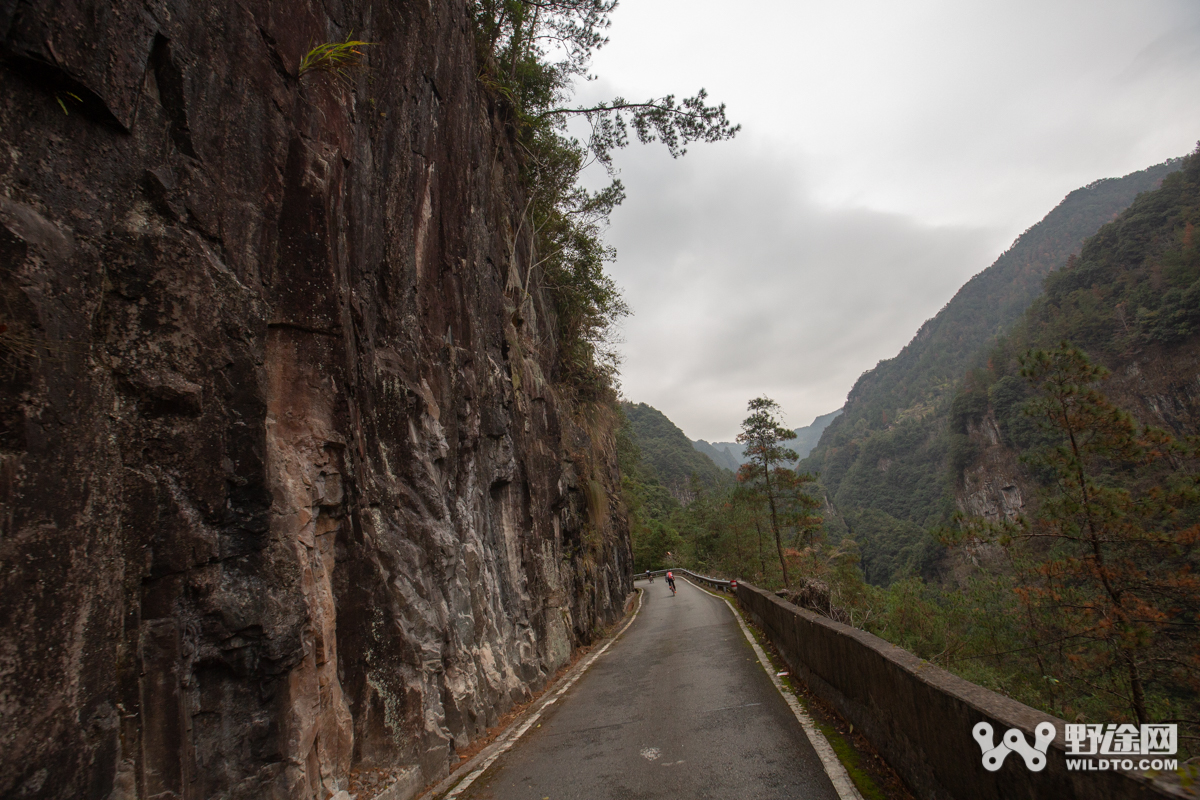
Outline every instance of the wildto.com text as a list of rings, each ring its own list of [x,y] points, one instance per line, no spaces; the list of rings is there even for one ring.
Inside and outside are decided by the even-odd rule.
[[[1167,758],[1178,753],[1178,729],[1176,724],[1065,724],[1063,734],[1066,745],[1066,768],[1070,771],[1121,770],[1161,771],[1178,769],[1178,758]],[[1027,769],[1033,772],[1041,772],[1047,765],[1047,751],[1057,732],[1052,722],[1042,722],[1035,728],[1035,741],[1032,746],[1026,741],[1024,733],[1018,729],[1009,729],[997,745],[994,741],[991,723],[981,722],[975,725],[972,732],[982,751],[983,765],[988,771],[995,772],[1001,768],[1009,754],[1015,752],[1021,756]]]

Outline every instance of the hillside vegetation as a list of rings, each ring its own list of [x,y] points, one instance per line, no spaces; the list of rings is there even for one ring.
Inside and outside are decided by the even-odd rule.
[[[902,575],[931,574],[942,551],[924,533],[929,527],[946,523],[955,510],[951,470],[968,456],[950,434],[951,406],[965,372],[1000,335],[1007,333],[1039,294],[1045,277],[1076,253],[1084,241],[1127,207],[1138,194],[1154,188],[1166,175],[1180,168],[1180,158],[1123,177],[1097,181],[1068,195],[1052,212],[1022,235],[994,264],[970,280],[934,318],[925,323],[900,354],[864,374],[849,393],[843,415],[832,422],[801,469],[817,473],[828,507],[828,532],[834,539],[851,535],[862,549],[863,569],[869,582],[884,585]]]
[[[737,474],[718,468],[703,454],[696,451],[681,430],[662,413],[644,404],[622,404],[626,420],[617,438],[624,506],[628,513],[633,546],[635,571],[685,565],[708,573],[743,576],[765,587],[785,582],[786,556],[797,548],[812,543],[820,528],[819,502],[811,491],[812,476],[796,473],[787,466],[797,459],[787,446],[794,438],[794,432],[779,426],[773,401],[758,399],[768,407],[757,439],[745,448],[758,463],[740,466]]]
[[[952,466],[961,505],[989,508],[996,504],[981,486],[1001,460],[1016,464],[1012,456],[1042,443],[1042,436],[1021,411],[1030,394],[1020,376],[1020,355],[1033,348],[1049,348],[1068,340],[1112,372],[1106,391],[1141,423],[1158,426],[1180,437],[1199,433],[1200,395],[1196,388],[1200,325],[1200,258],[1196,230],[1200,223],[1200,157],[1188,157],[1185,168],[1168,176],[1158,191],[1141,195],[1120,218],[1102,228],[1066,266],[1046,279],[1045,290],[1011,332],[979,357],[952,404],[950,430],[955,456]],[[1011,481],[1032,495],[1039,476],[1026,466],[1010,469]],[[992,437],[980,436],[984,426],[995,431]]]
[[[644,403],[623,403],[622,408],[640,452],[642,461],[641,470],[652,475],[678,500],[685,503],[696,494],[697,488],[712,489],[732,483],[733,474],[727,469],[717,466],[711,458],[695,449],[686,435],[660,411]]]
[[[991,351],[989,360],[993,374],[1012,374],[1012,351],[1069,340],[1101,359],[1119,365],[1156,346],[1173,346],[1188,340],[1200,330],[1200,233],[1200,159],[1194,155],[1185,160],[1186,167],[1166,177],[1159,191],[1143,194],[1116,220],[1100,229],[1083,247],[1081,254],[1045,280],[1045,293],[1031,307],[1020,324]]]
[[[1156,191],[1140,195],[1126,211],[1086,242],[1079,256],[1045,280],[1045,292],[967,377],[953,403],[951,417],[957,500],[968,513],[947,537],[971,568],[958,582],[969,591],[988,595],[950,630],[952,646],[989,626],[995,638],[986,661],[971,666],[1025,702],[1066,718],[1141,722],[1164,720],[1180,723],[1180,748],[1195,752],[1200,706],[1200,632],[1197,628],[1200,591],[1195,576],[1200,564],[1200,264],[1200,146]],[[948,594],[938,603],[944,611],[954,605]]]

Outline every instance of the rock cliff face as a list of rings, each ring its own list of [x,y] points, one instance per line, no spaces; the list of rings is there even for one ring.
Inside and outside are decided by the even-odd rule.
[[[1033,490],[1028,484],[1016,452],[1004,444],[999,424],[993,411],[989,409],[982,419],[968,423],[967,434],[978,451],[977,457],[964,470],[955,492],[958,510],[972,517],[981,517],[993,522],[1016,519],[1024,510],[1026,493]]]
[[[574,409],[558,397],[545,300],[520,284],[518,153],[478,83],[476,55],[465,6],[445,0],[286,1],[8,0],[0,3],[5,65],[0,71],[0,587],[0,796],[11,797],[154,798],[328,798],[348,789],[355,771],[373,770],[403,798],[445,773],[456,752],[537,688],[621,609],[632,582],[626,522],[608,494],[619,484],[608,411]],[[366,67],[346,80],[297,68],[308,48],[352,34],[368,41]]]
[[[1140,425],[1160,428],[1179,438],[1200,434],[1200,339],[1193,338],[1175,345],[1143,347],[1122,357],[1101,359],[1112,372],[1101,388],[1112,402],[1132,414]],[[980,421],[968,424],[968,434],[978,453],[965,468],[955,491],[957,509],[970,516],[981,517],[994,521],[1016,519],[1036,497],[1037,486],[1019,459],[1019,453],[1003,439],[995,414],[990,408]]]

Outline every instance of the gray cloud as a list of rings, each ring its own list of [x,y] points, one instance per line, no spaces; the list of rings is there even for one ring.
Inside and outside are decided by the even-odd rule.
[[[624,326],[623,388],[627,396],[662,408],[694,438],[732,437],[747,400],[764,392],[783,404],[795,426],[840,406],[851,383],[866,367],[894,354],[964,280],[987,265],[997,248],[995,232],[959,226],[929,226],[898,215],[858,208],[824,208],[805,196],[803,179],[790,163],[742,142],[718,155],[699,151],[677,162],[649,147],[631,152],[622,173],[631,198],[614,216],[609,238],[620,254],[612,270],[635,310]]]
[[[1200,7],[1192,0],[1096,0],[1089,4],[1035,0],[980,5],[944,0],[825,3],[766,0],[744,10],[703,0],[628,0],[615,13],[610,43],[594,63],[601,80],[581,87],[581,100],[621,94],[634,99],[706,86],[746,128],[735,143],[696,147],[680,162],[653,148],[630,148],[617,160],[630,197],[614,216],[609,238],[621,253],[612,270],[636,314],[624,327],[624,393],[660,408],[694,438],[729,438],[735,433],[748,398],[765,392],[783,404],[794,426],[840,406],[857,376],[881,359],[893,356],[969,277],[988,265],[1020,232],[1043,217],[1066,193],[1098,178],[1124,174],[1192,150],[1200,130]]]

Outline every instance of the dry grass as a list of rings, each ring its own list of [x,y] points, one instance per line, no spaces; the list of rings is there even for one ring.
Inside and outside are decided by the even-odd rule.
[[[352,39],[352,33],[345,41],[325,43],[315,46],[302,57],[299,67],[299,76],[311,71],[324,72],[349,83],[351,73],[363,66],[364,53],[362,48],[374,45],[374,43]]]
[[[28,361],[37,360],[40,355],[41,347],[44,343],[20,329],[12,323],[0,318],[0,364],[13,369]]]
[[[0,314],[0,367],[6,370],[10,375],[35,363],[44,362],[60,363],[65,361],[69,355],[85,355],[89,350],[88,346],[51,338],[41,334],[30,332],[22,325]]]

